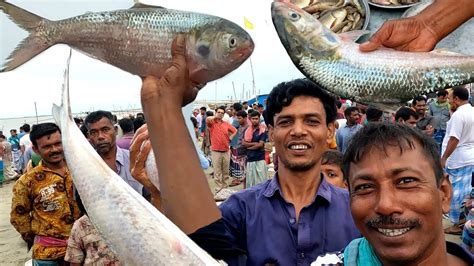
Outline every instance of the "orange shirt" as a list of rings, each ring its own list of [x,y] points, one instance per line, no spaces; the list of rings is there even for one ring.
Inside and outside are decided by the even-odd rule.
[[[211,151],[217,151],[224,152],[230,149],[230,140],[229,136],[233,134],[237,131],[231,124],[222,120],[211,120],[206,122],[210,131]]]

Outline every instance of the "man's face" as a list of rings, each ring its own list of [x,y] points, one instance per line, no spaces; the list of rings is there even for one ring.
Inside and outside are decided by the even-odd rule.
[[[427,104],[426,106],[426,101],[422,100],[420,101],[416,101],[414,107],[415,111],[422,117],[426,116],[425,115]]]
[[[260,117],[258,116],[252,116],[251,118],[251,122],[253,126],[254,127],[258,127],[260,123]]]
[[[89,139],[91,143],[99,154],[107,154],[116,144],[116,130],[110,120],[105,117],[96,122],[88,124],[89,132]]]
[[[459,98],[455,97],[454,98],[452,91],[448,94],[448,101],[451,107],[452,112],[453,111],[456,111],[459,106],[458,103],[457,99]]]
[[[383,264],[390,262],[394,264],[418,264],[433,254],[435,249],[445,244],[442,220],[442,214],[448,212],[452,192],[450,183],[444,178],[438,189],[436,182],[434,170],[428,159],[419,160],[426,157],[420,144],[416,143],[414,149],[407,150],[401,153],[399,147],[387,147],[386,153],[376,148],[367,151],[359,163],[351,163],[349,176],[350,204],[353,217],[356,225],[362,234],[370,243]]]
[[[418,121],[419,120],[412,116],[411,115],[409,119],[405,121],[401,118],[400,117],[398,122],[399,122],[403,124],[405,124],[413,128],[416,128],[416,125]]]
[[[221,120],[222,120],[224,116],[224,112],[226,112],[222,109],[217,109],[216,113],[216,117]]]
[[[33,149],[36,154],[40,155],[42,160],[49,164],[58,164],[64,160],[63,148],[62,146],[61,135],[58,131],[48,135],[44,136],[36,140],[37,146],[33,145]]]
[[[294,98],[289,106],[283,107],[282,111],[274,116],[274,126],[270,128],[270,138],[274,141],[276,152],[278,155],[282,166],[293,171],[306,171],[314,167],[320,162],[322,154],[326,149],[328,144],[333,138],[335,130],[333,123],[326,125],[326,114],[322,103],[320,99],[308,96],[299,96]]]
[[[247,118],[245,118],[241,116],[237,116],[237,120],[239,124],[240,125],[242,126],[246,124]]]
[[[15,130],[11,130],[10,132],[11,136],[15,137],[16,135],[17,137],[17,132]]]
[[[443,103],[447,101],[447,97],[445,96],[437,96],[437,99],[439,103]]]
[[[248,108],[248,104],[246,103],[244,104],[243,105],[243,110],[247,110]]]
[[[360,115],[359,111],[355,110],[357,111],[352,111],[348,119],[347,117],[347,120],[349,120],[351,124],[355,124],[358,123],[359,119],[360,119]]]
[[[203,116],[204,116],[206,111],[204,110],[200,110],[200,114]]]
[[[347,187],[344,181],[344,178],[343,173],[340,167],[340,166],[333,164],[322,164],[321,167],[321,171],[323,174],[326,181],[334,185],[342,188],[346,188]]]

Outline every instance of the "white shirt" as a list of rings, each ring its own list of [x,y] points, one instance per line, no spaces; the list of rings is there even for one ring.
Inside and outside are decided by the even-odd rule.
[[[20,146],[24,146],[25,148],[25,152],[27,148],[32,147],[32,143],[29,136],[29,132],[28,134],[26,134],[22,137],[20,139]]]
[[[457,108],[450,119],[447,124],[446,134],[443,140],[442,147],[442,153],[444,154],[450,137],[454,137],[460,141],[453,152],[447,160],[447,168],[452,169],[456,169],[474,164],[474,108],[468,103]]]

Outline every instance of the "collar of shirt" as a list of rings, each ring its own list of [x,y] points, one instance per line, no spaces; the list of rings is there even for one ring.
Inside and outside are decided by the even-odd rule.
[[[68,176],[70,174],[69,170],[67,166],[64,167],[66,172],[64,176],[58,172],[49,168],[43,164],[43,160],[40,160],[37,167],[38,170],[47,172],[51,172],[62,177]]]
[[[118,166],[122,167],[128,164],[126,161],[127,161],[126,155],[125,154],[125,150],[117,146],[116,158],[116,162]],[[120,171],[120,169],[116,169],[119,171]]]
[[[313,204],[315,200],[319,197],[323,199],[328,203],[331,203],[331,194],[330,190],[329,185],[325,179],[323,177],[321,173],[320,177],[321,181],[319,187],[315,196],[313,200],[309,205]],[[279,195],[284,199],[278,179],[278,173],[276,173],[264,191],[263,195],[268,198],[272,197],[278,190]]]
[[[473,107],[468,103],[464,104],[458,107],[456,111],[471,108],[469,107]]]

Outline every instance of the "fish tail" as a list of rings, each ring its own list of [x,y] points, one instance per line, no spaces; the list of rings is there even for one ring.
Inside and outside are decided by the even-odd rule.
[[[42,25],[47,25],[50,21],[41,17],[16,6],[6,2],[4,0],[0,0],[0,9],[17,25],[30,33],[28,37],[21,41],[19,45],[15,49],[9,56],[4,64],[0,69],[0,72],[10,71],[20,66],[54,44],[44,38],[36,34],[36,29]]]
[[[63,121],[67,123],[68,122],[64,120],[68,120],[72,121],[72,113],[70,105],[69,90],[69,69],[72,52],[70,49],[70,53],[67,61],[67,65],[65,70],[64,73],[64,79],[62,89],[62,101],[61,106],[57,106],[56,104],[53,104],[53,108],[52,110],[53,116],[57,124],[61,126]],[[66,112],[67,110],[67,113],[63,113]]]

